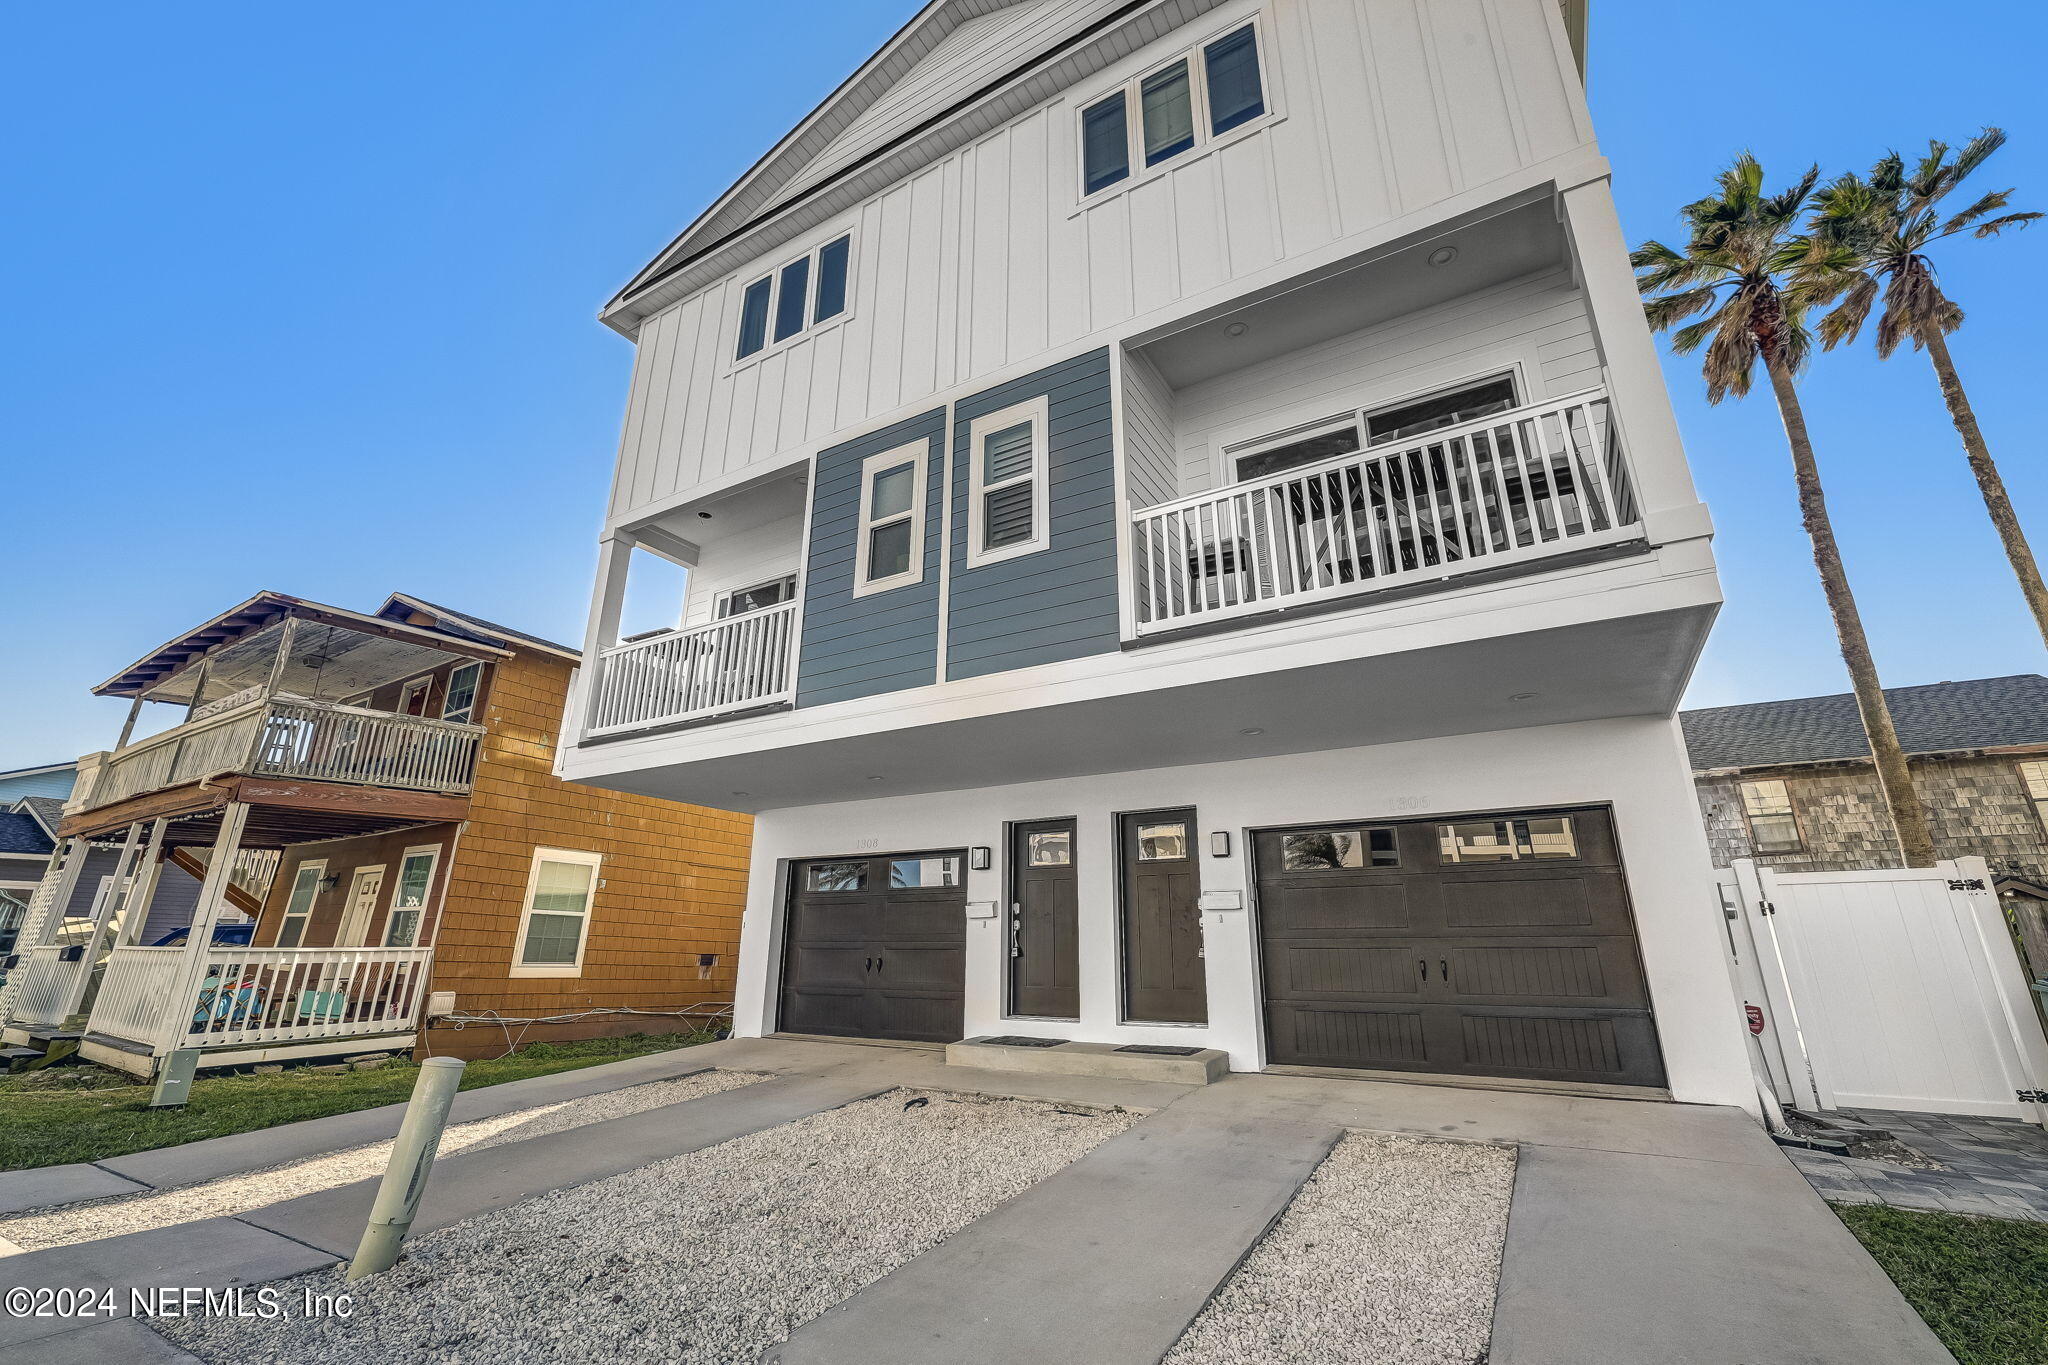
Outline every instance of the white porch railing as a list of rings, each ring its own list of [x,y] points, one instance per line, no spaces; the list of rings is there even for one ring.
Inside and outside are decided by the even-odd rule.
[[[97,809],[140,794],[189,783],[224,772],[310,778],[325,781],[458,794],[470,789],[482,727],[283,695],[257,696],[232,709],[183,724],[114,752],[101,763],[79,810]]]
[[[217,945],[209,952],[203,984],[188,998],[178,999],[178,983],[187,960],[188,948],[119,948],[111,955],[88,1029],[149,1044],[161,1055],[177,1048],[272,1045],[405,1032],[415,1028],[424,999],[432,948],[254,948]]]
[[[794,650],[799,604],[793,601],[702,626],[616,646],[601,652],[590,688],[589,734],[594,735],[711,716],[790,700],[794,690]]]
[[[1134,516],[1131,548],[1137,631],[1140,635],[1401,586],[1638,537],[1637,514],[1606,392],[1594,390],[1381,445],[1145,509]]]
[[[16,987],[9,1001],[9,1023],[37,1027],[63,1024],[65,1018],[64,1007],[69,998],[71,987],[80,973],[90,969],[78,948],[60,944],[45,944],[30,948],[22,954],[19,964],[9,973]],[[67,951],[78,955],[79,961],[64,961]]]

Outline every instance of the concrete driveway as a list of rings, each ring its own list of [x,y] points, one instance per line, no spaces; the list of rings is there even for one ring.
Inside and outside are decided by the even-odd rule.
[[[950,1068],[934,1050],[773,1039],[736,1040],[671,1055],[668,1071],[714,1066],[772,1074],[771,1081],[439,1162],[414,1235],[903,1087],[1146,1110],[1140,1121],[796,1329],[764,1358],[785,1365],[815,1362],[1154,1364],[1168,1352],[1340,1140],[1352,1130],[1511,1144],[1517,1157],[1488,1361],[1505,1365],[1953,1365],[1949,1356],[1778,1148],[1742,1113],[1724,1109],[1361,1080],[1242,1074],[1202,1087]],[[372,1189],[367,1181],[227,1218],[0,1259],[0,1283],[11,1285],[246,1285],[327,1266],[352,1251]],[[139,1324],[0,1318],[0,1347],[40,1361],[186,1359]],[[323,1136],[305,1123],[275,1131],[270,1146],[317,1151]],[[265,1144],[243,1140],[237,1157],[260,1165]],[[622,1085],[648,1076],[644,1062],[618,1073]]]

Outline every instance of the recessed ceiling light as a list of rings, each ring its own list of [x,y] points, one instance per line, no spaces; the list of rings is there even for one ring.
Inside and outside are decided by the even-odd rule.
[[[1249,727],[1240,730],[1239,733],[1246,736],[1255,736],[1265,733],[1262,727]]]
[[[701,510],[697,512],[698,518],[708,520],[713,518],[713,514],[708,511]]]
[[[1520,693],[1512,694],[1507,699],[1511,701],[1521,702],[1535,699],[1541,695],[1535,692],[1524,692]]]
[[[1247,324],[1240,322],[1235,322],[1226,327],[1226,334],[1232,337],[1242,337],[1248,330]]]
[[[1457,247],[1448,245],[1439,248],[1431,253],[1427,259],[1430,265],[1441,267],[1449,264],[1458,259],[1460,253]]]

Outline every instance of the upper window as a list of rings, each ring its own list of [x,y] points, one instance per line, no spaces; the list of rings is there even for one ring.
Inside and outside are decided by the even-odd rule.
[[[1456,425],[1513,409],[1518,404],[1513,376],[1502,375],[1481,382],[1443,391],[1367,414],[1367,445],[1377,445],[1404,437]]]
[[[384,947],[412,947],[418,944],[422,919],[431,892],[440,845],[407,848],[403,855],[387,918]]]
[[[468,723],[473,719],[479,688],[482,663],[468,663],[457,668],[450,674],[443,706],[442,719]]]
[[[432,680],[430,676],[409,680],[402,685],[397,710],[400,715],[426,716]]]
[[[863,462],[854,595],[858,596],[919,582],[923,579],[922,533],[924,521],[927,441],[920,441],[870,456]]]
[[[1083,107],[1079,121],[1084,198],[1127,179],[1135,169],[1162,164],[1268,112],[1256,26],[1250,23],[1135,78],[1113,94]]]
[[[543,848],[536,849],[525,898],[513,975],[579,976],[601,857],[593,853]]]
[[[841,237],[749,284],[742,292],[737,357],[742,360],[847,312],[851,237]]]
[[[721,619],[748,614],[793,600],[795,593],[796,575],[786,575],[751,587],[733,590],[717,600],[716,616]]]
[[[2018,769],[2031,801],[2044,826],[2048,826],[2048,761],[2026,761],[2018,764]]]
[[[1799,850],[1804,844],[1786,783],[1780,779],[1741,782],[1741,793],[1744,811],[1750,830],[1752,852],[1762,854],[1785,853]]]
[[[1242,444],[1231,451],[1237,481],[1253,480],[1422,433],[1475,420],[1517,407],[1519,400],[1513,374],[1504,374],[1473,383],[1438,391],[1394,405],[1352,413]]]
[[[276,947],[300,947],[303,942],[309,918],[320,889],[320,883],[325,874],[325,859],[300,864],[296,869],[275,942]]]
[[[969,435],[970,494],[967,566],[971,568],[1046,548],[1048,544],[1048,448],[1049,402],[1043,396],[973,420]]]

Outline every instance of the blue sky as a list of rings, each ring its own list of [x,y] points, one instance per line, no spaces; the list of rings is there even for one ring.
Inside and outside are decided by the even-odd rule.
[[[0,390],[11,589],[0,602],[9,665],[0,684],[0,769],[61,758],[111,742],[123,708],[86,690],[150,645],[265,587],[364,608],[401,589],[563,639],[579,639],[631,351],[593,317],[605,297],[912,13],[912,0],[735,6],[610,0],[600,7],[499,0],[426,6],[50,5],[16,10],[0,65],[0,114],[7,126]],[[2015,137],[1982,178],[2023,187],[2021,205],[2048,208],[2048,102],[2035,69],[2048,24],[2022,6],[1950,6],[1931,24],[1924,5],[1869,0],[1852,26],[1819,0],[1724,0],[1709,32],[1691,7],[1596,2],[1592,100],[1631,239],[1671,232],[1674,211],[1745,145],[1781,175],[1813,159],[1835,169],[1997,122]],[[2043,660],[1921,357],[1825,356],[1806,386],[1838,525],[1886,680],[1898,684],[2041,670]],[[1727,605],[1693,688],[1694,705],[1844,690],[1842,672],[1797,519],[1781,431],[1767,399],[1707,408],[1691,363],[1666,363],[1695,470],[1716,518]],[[1954,349],[2021,509],[2048,553],[2048,470],[2039,458],[2042,277],[2047,226],[1999,244],[1966,244],[1946,260],[1945,283],[1972,315]]]

